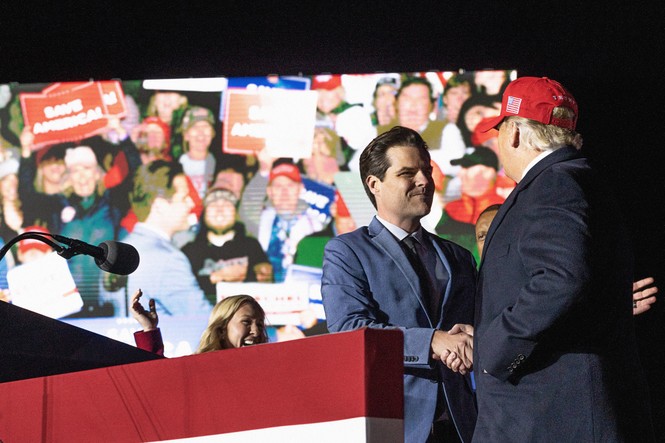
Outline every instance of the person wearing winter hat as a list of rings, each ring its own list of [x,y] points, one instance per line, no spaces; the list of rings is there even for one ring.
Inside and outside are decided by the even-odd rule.
[[[215,118],[209,109],[198,106],[192,106],[186,110],[182,120],[181,129],[183,137],[184,152],[178,160],[182,165],[184,171],[192,181],[201,198],[205,197],[206,192],[214,177],[216,162],[215,158],[210,151],[212,141],[215,136]]]
[[[262,247],[255,238],[247,236],[244,226],[237,218],[238,199],[234,192],[226,188],[219,187],[210,189],[203,201],[202,225],[194,241],[185,245],[182,249],[190,262],[200,286],[212,304],[216,303],[216,282],[272,282],[272,267]]]

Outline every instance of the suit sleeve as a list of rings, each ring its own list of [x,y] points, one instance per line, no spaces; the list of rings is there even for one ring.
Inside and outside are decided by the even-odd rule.
[[[138,331],[134,333],[135,342],[138,348],[162,356],[164,355],[164,345],[160,329],[156,327],[156,329],[149,331]]]
[[[501,380],[509,379],[537,348],[544,350],[564,341],[564,335],[583,332],[569,330],[581,322],[570,322],[578,316],[580,305],[588,303],[589,293],[587,285],[591,277],[589,254],[591,238],[588,223],[589,210],[583,189],[572,177],[561,173],[556,174],[549,172],[538,183],[538,192],[530,192],[527,201],[523,203],[526,210],[520,214],[520,226],[516,228],[514,219],[512,229],[517,229],[517,233],[510,243],[507,254],[501,257],[488,255],[486,265],[491,268],[498,261],[504,261],[498,269],[508,269],[507,273],[488,273],[490,280],[482,284],[506,291],[500,295],[515,300],[489,323],[478,346],[483,350],[481,358],[482,368]],[[512,272],[520,272],[523,276],[520,283]]]
[[[322,296],[328,329],[332,332],[352,330],[367,327],[382,329],[400,329],[404,335],[404,344],[405,366],[426,368],[431,366],[431,341],[435,329],[420,327],[406,327],[390,322],[388,316],[381,308],[375,298],[362,262],[349,245],[337,238],[332,238],[325,246],[322,282]]]

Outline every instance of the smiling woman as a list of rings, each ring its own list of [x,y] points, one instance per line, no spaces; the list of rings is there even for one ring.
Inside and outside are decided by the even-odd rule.
[[[234,295],[223,299],[214,306],[209,319],[208,325],[203,333],[198,347],[196,351],[197,354],[219,350],[235,348],[268,342],[268,337],[265,325],[265,313],[263,309],[255,299],[248,295]],[[133,316],[142,326],[143,330],[134,333],[136,343],[139,348],[162,355],[164,351],[164,346],[158,326],[158,316],[153,298],[149,302],[149,311],[140,304],[141,290],[137,290],[132,297],[131,311]]]

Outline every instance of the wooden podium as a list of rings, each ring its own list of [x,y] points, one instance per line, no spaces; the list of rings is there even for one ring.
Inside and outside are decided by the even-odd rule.
[[[169,359],[160,359],[0,383],[0,440],[6,442],[138,442],[171,440],[205,442],[403,442],[403,339],[401,331],[362,329],[357,331],[329,334],[302,339]]]

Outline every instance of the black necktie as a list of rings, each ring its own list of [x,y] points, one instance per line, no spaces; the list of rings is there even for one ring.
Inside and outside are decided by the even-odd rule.
[[[433,287],[430,275],[417,250],[416,245],[417,240],[410,236],[406,236],[401,243],[405,245],[404,249],[409,260],[418,276],[423,293],[423,297],[429,305],[428,307],[430,315],[434,323],[437,323],[438,319],[439,302],[438,297],[433,297],[432,290]]]

